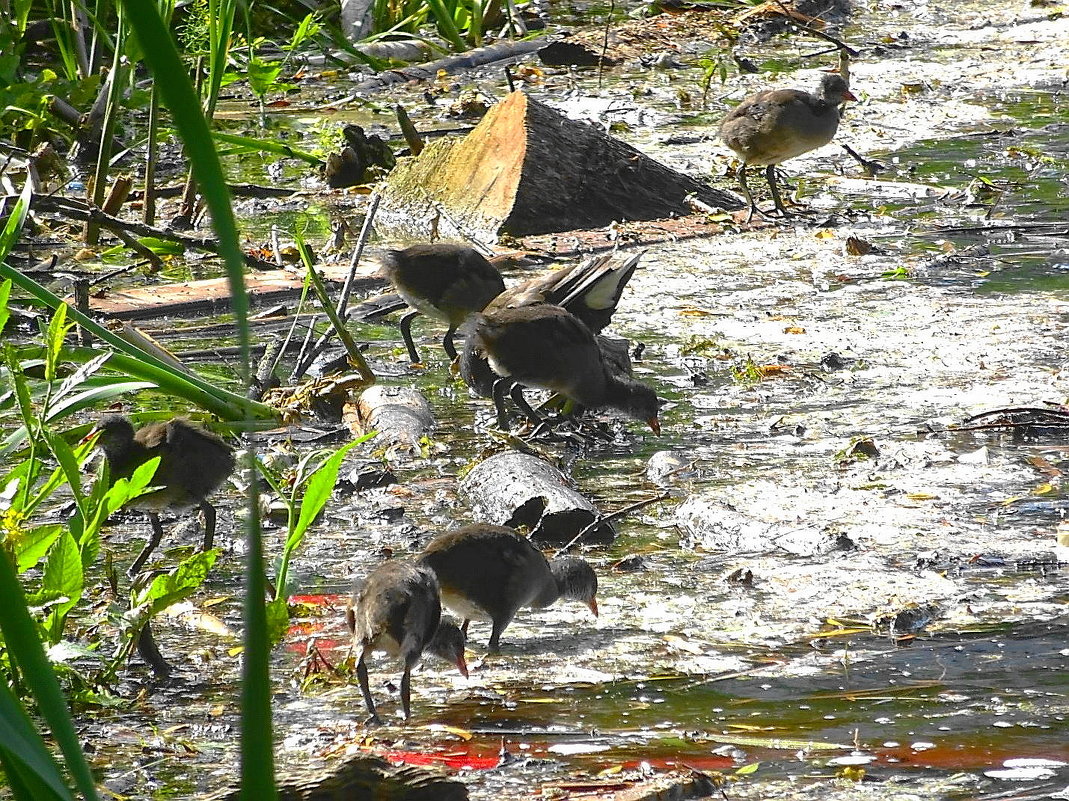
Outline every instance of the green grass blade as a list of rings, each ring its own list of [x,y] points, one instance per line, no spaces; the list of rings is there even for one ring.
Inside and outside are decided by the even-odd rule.
[[[443,0],[426,0],[434,16],[440,33],[454,47],[457,52],[464,52],[469,49],[467,44],[460,35],[453,18]]]
[[[34,694],[40,714],[48,724],[55,739],[65,757],[66,763],[78,789],[86,801],[96,801],[98,797],[91,773],[73,725],[65,698],[39,639],[36,625],[30,617],[22,589],[7,552],[0,548],[0,607],[5,611],[0,617],[0,628],[10,655],[20,668],[23,680]]]
[[[137,370],[132,375],[139,377],[155,376],[154,380],[162,389],[194,402],[225,420],[238,420],[250,414],[259,419],[276,419],[278,413],[267,405],[250,401],[242,395],[230,392],[195,374],[179,371],[159,358],[127,342],[65,302],[45,287],[7,265],[0,262],[0,277],[11,281],[18,288],[49,308],[56,309],[61,305],[68,305],[66,315],[116,350],[115,360],[122,361],[123,367],[114,361],[110,364],[121,371],[129,368]],[[243,318],[247,318],[248,302],[242,287],[240,302],[235,294],[234,302],[235,314],[242,305]],[[88,349],[72,349],[71,354],[80,351],[90,354],[85,360],[98,356],[101,351]],[[235,228],[234,248],[240,261],[241,254],[237,244]],[[214,155],[209,142],[208,149]]]
[[[55,798],[72,800],[72,796],[56,763],[19,702],[11,692],[6,681],[0,681],[0,742],[5,753],[4,768],[10,780],[12,772],[17,770],[26,784],[36,784],[25,789],[33,794],[21,798],[38,799]],[[23,770],[14,767],[16,761],[21,764]]]
[[[206,201],[227,270],[242,359],[241,366],[243,382],[248,385],[251,372],[249,354],[248,300],[243,283],[244,264],[226,180],[205,118],[197,102],[196,94],[168,29],[155,8],[137,0],[122,0],[129,13],[129,22],[136,33],[164,103],[171,112],[173,122],[184,143],[195,177]],[[273,754],[273,729],[269,664],[270,650],[265,603],[265,583],[262,535],[260,528],[257,482],[251,482],[247,492],[245,589],[244,610],[245,623],[242,692],[241,753],[241,797],[247,801],[273,801],[277,798]],[[248,447],[244,465],[251,474],[255,468],[255,448]],[[243,407],[252,423],[254,408],[248,403]]]
[[[28,180],[15,204],[2,232],[0,232],[0,261],[6,258],[17,241],[28,213],[32,194],[31,184]]]
[[[10,280],[5,280],[0,283],[0,335],[2,333],[10,314],[8,306],[8,302],[10,294],[11,286]]]
[[[212,135],[216,141],[239,146],[239,152],[268,152],[284,157],[294,158],[305,162],[313,166],[319,167],[324,164],[323,159],[309,152],[298,150],[281,142],[269,141],[259,138],[240,136],[213,131]]]

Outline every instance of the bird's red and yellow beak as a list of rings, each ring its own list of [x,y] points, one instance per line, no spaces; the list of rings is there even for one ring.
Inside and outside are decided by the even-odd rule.
[[[598,604],[596,598],[592,598],[586,602],[587,606],[596,618],[599,616]]]
[[[849,90],[845,90],[842,94],[843,101],[851,101],[858,102],[858,98]]]

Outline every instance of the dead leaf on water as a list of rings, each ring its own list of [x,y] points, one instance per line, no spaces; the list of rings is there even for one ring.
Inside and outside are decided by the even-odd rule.
[[[784,329],[784,334],[806,334],[806,329],[801,326],[789,326]]]
[[[467,741],[473,739],[473,733],[465,729],[444,724],[430,724],[423,727],[425,730],[438,733],[448,733]]]
[[[873,243],[855,236],[849,236],[844,246],[844,250],[847,255],[856,256],[866,255],[874,250]]]
[[[756,366],[756,370],[764,377],[769,377],[782,374],[787,372],[791,369],[790,365],[776,364],[769,364],[767,365],[760,365]]]

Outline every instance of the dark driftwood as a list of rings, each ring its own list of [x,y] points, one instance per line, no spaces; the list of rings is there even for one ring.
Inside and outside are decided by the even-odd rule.
[[[407,235],[428,238],[433,235],[470,237],[480,241],[495,241],[502,232],[516,236],[603,227],[615,221],[659,219],[689,214],[688,194],[711,206],[729,209],[741,207],[738,199],[664,166],[595,126],[570,119],[519,91],[495,106],[465,138],[440,140],[428,145],[419,157],[400,161],[387,180],[376,224]]]
[[[286,777],[279,781],[279,801],[467,801],[468,793],[464,784],[429,769],[410,766],[394,766],[374,755],[359,754],[347,758],[335,765],[310,769],[299,774]],[[238,788],[228,788],[203,798],[202,801],[239,801],[241,794]]]
[[[530,40],[526,41],[505,41],[420,65],[385,71],[356,85],[350,96],[330,105],[340,105],[350,101],[361,95],[376,91],[400,83],[422,80],[432,80],[439,71],[451,73],[525,55],[537,51],[546,45],[546,40]]]
[[[415,389],[408,387],[376,385],[362,392],[355,405],[355,417],[346,408],[345,421],[358,435],[372,431],[379,432],[373,444],[376,449],[385,449],[389,456],[421,455],[423,442],[435,425],[432,409],[426,399]]]
[[[577,491],[566,476],[551,464],[534,456],[509,450],[478,463],[461,482],[460,489],[472,506],[475,519],[499,525],[528,527],[532,540],[541,544],[563,545],[601,516],[593,503]],[[584,543],[604,543],[613,541],[615,533],[611,523],[603,522],[583,536]]]
[[[174,231],[153,227],[140,222],[120,219],[105,213],[100,209],[83,201],[55,196],[35,195],[32,202],[33,210],[63,215],[68,218],[82,222],[90,222],[115,233],[143,237],[153,237],[176,242],[186,247],[219,254],[219,243],[213,239],[180,234]],[[247,266],[257,269],[277,269],[275,265],[245,254],[244,259]]]

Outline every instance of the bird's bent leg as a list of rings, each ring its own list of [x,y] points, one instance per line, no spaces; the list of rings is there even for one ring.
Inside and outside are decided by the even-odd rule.
[[[456,361],[459,356],[454,344],[453,338],[457,328],[456,326],[450,326],[443,337],[442,344],[443,348],[449,357],[451,361]]]
[[[768,165],[766,168],[766,177],[770,187],[776,210],[780,212],[785,217],[790,216],[790,214],[784,205],[776,182],[775,165]]]
[[[403,315],[399,322],[399,326],[410,360],[411,364],[420,364],[419,354],[414,343],[411,332],[411,325],[413,320],[420,315],[420,312],[413,310]]]
[[[129,576],[134,576],[139,573],[144,564],[161,541],[163,536],[163,532],[158,515],[152,511],[147,513],[152,531],[152,534],[149,540],[131,565],[127,572]]]
[[[362,652],[357,665],[357,674],[359,683],[364,699],[366,707],[370,715],[369,722],[373,722],[377,725],[381,725],[381,719],[378,717],[374,702],[370,692],[368,672],[366,664],[366,658],[370,650],[366,646]]]

